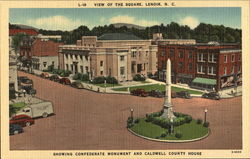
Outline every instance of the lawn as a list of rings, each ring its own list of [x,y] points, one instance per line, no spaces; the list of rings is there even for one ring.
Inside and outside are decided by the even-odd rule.
[[[130,90],[130,91],[138,88],[145,89],[147,91],[156,90],[165,91],[165,85],[155,84],[153,84],[151,85],[136,86],[130,87],[129,86]],[[172,87],[172,91],[178,92],[183,91],[187,91],[191,94],[203,94],[203,93],[199,91],[191,90],[183,88],[176,87],[172,86],[171,89]],[[127,89],[128,87],[122,87],[124,88],[115,88],[112,90],[117,91],[127,91]]]
[[[205,127],[204,128],[202,124],[197,124],[195,119],[192,122],[183,124],[184,125],[174,127],[174,132],[173,134],[169,134],[165,137],[160,137],[161,135],[162,134],[167,132],[167,129],[161,128],[160,126],[150,123],[152,122],[147,122],[143,119],[140,119],[140,122],[132,127],[131,130],[140,135],[147,137],[157,139],[155,138],[166,140],[189,140],[199,138],[204,136],[208,133],[209,129]],[[175,136],[175,132],[181,132],[183,136],[180,138],[176,138]]]
[[[112,87],[119,86],[123,86],[120,84],[111,84],[107,83],[106,86],[107,87]],[[94,85],[102,87],[105,87],[105,84],[94,84]]]

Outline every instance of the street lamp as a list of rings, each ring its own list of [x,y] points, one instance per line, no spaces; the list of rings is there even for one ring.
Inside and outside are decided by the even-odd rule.
[[[208,110],[206,109],[204,110],[205,114],[204,119],[204,123],[206,123],[206,119]]]
[[[107,83],[105,79],[104,83],[105,89],[105,94],[106,92],[106,83]]]
[[[131,117],[133,120],[133,111],[134,111],[131,107],[130,112],[131,110]]]

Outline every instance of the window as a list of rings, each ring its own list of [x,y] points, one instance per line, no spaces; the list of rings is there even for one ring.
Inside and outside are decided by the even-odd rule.
[[[124,75],[125,73],[125,68],[124,67],[120,67],[120,75]]]
[[[178,69],[183,69],[183,62],[179,62],[178,65]]]
[[[70,65],[66,64],[66,70],[69,70],[69,66]]]
[[[75,55],[75,59],[78,59],[78,57],[79,56]]]
[[[234,74],[235,66],[232,66],[231,69],[231,74]]]
[[[197,73],[199,73],[204,74],[206,71],[204,66],[202,65],[197,65]]]
[[[80,66],[81,73],[83,73],[83,66]]]
[[[174,49],[170,49],[170,57],[174,57]]]
[[[124,56],[120,56],[120,61],[124,61]]]
[[[227,63],[227,55],[224,55],[224,63]]]
[[[71,70],[73,73],[73,64],[71,64]]]
[[[80,59],[82,60],[82,55],[80,55]]]
[[[198,53],[198,61],[202,62],[205,61],[205,58],[203,53]]]
[[[208,61],[211,62],[216,62],[217,58],[215,55],[216,54],[211,53],[208,55],[209,57]]]
[[[188,55],[188,58],[191,59],[192,59],[193,55],[191,51],[190,51]]]
[[[68,54],[65,54],[65,57],[68,58]]]
[[[136,56],[136,51],[132,51],[132,57],[135,58]]]
[[[238,66],[238,72],[241,72],[241,66]]]
[[[183,58],[184,56],[184,52],[183,51],[179,51],[179,58]]]
[[[188,66],[188,70],[191,71],[192,71],[192,63],[189,63]]]
[[[100,61],[100,65],[102,68],[103,64],[103,61]]]
[[[88,66],[85,66],[85,69],[87,73],[88,71]]]
[[[43,66],[46,67],[47,67],[47,62],[43,62]]]
[[[103,71],[100,71],[100,74],[103,75]]]
[[[227,67],[224,67],[224,75],[228,74],[227,73]]]
[[[162,51],[161,54],[161,56],[164,56],[165,55],[165,51]]]
[[[211,75],[215,75],[216,73],[216,68],[213,66],[208,66],[208,74]]]
[[[54,63],[56,62],[52,61],[52,65],[54,65]]]
[[[233,55],[235,54],[231,55],[231,62],[234,62],[235,60],[235,55]]]
[[[70,58],[73,59],[73,55],[71,54],[70,53]]]

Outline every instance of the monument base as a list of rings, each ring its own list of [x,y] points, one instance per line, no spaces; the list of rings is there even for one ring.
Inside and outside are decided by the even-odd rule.
[[[164,105],[163,108],[163,114],[160,116],[168,119],[174,118],[172,119],[176,118],[172,110],[172,104],[166,104],[168,105]]]

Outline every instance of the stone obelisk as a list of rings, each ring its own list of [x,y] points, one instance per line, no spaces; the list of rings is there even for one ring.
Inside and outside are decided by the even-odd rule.
[[[172,118],[172,119],[176,117],[174,116],[172,108],[173,106],[171,102],[171,63],[170,59],[167,60],[166,73],[166,85],[165,90],[166,88],[165,99],[163,108],[163,112],[162,117],[170,119]]]

